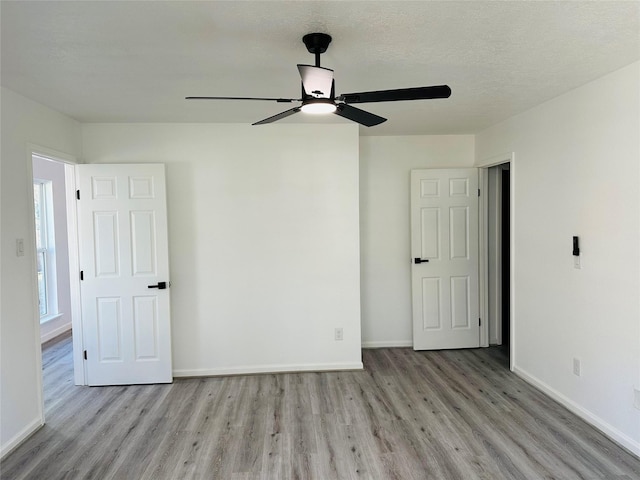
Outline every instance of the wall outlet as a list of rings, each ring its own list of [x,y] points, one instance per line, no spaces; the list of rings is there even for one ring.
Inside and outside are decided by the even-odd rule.
[[[574,375],[579,376],[581,376],[581,362],[579,359],[575,358],[573,360],[573,371]]]
[[[343,328],[335,328],[335,340],[338,341],[342,341],[343,339]]]
[[[640,389],[635,388],[634,391],[634,407],[639,410],[640,410]]]

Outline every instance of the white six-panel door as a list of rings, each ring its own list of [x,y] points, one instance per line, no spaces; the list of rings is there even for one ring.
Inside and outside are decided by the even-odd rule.
[[[411,175],[411,223],[413,340],[414,350],[462,348],[478,347],[480,338],[479,315],[478,214],[478,169],[442,169],[412,170]]]
[[[77,166],[77,177],[80,195],[78,209],[83,336],[86,359],[87,384],[92,385],[106,385],[172,382],[169,289],[149,288],[164,282],[169,286],[169,272],[165,180],[164,164],[94,164]]]

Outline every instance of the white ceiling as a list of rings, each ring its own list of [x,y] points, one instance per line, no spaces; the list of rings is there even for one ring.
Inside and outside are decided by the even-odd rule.
[[[335,70],[336,93],[448,84],[453,92],[449,99],[357,105],[390,120],[373,128],[359,127],[362,135],[445,134],[473,133],[628,64],[640,58],[640,2],[594,1],[549,2],[535,1],[285,1],[1,1],[0,6],[1,32],[1,85],[84,122],[212,122],[251,123],[292,107],[288,104],[223,101],[184,101],[185,96],[239,96],[300,97],[300,80],[295,64],[315,62],[300,39],[304,34],[317,31],[331,34],[334,40],[322,58],[322,65]],[[309,117],[301,113],[283,120],[287,123],[309,122]],[[334,115],[313,121],[348,122]]]

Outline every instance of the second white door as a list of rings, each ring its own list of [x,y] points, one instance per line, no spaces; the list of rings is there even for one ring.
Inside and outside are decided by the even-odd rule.
[[[478,229],[478,172],[476,168],[464,169],[442,169],[412,170],[411,175],[411,223],[413,342],[415,350],[465,348],[479,347],[480,337],[479,302]]]
[[[89,385],[106,385],[172,382],[168,247],[164,164],[124,164],[120,165],[90,164],[76,166],[79,190],[78,209],[80,251],[82,320],[87,380]]]

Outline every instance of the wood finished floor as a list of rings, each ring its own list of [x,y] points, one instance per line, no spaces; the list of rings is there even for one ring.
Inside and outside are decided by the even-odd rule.
[[[268,479],[492,479],[640,479],[640,460],[508,371],[505,357],[496,349],[484,349],[417,353],[406,348],[363,351],[365,372],[309,373],[186,379],[178,379],[171,385],[77,388],[73,383],[70,337],[48,343],[43,354],[47,424],[1,463],[1,479],[95,479],[99,480]]]

